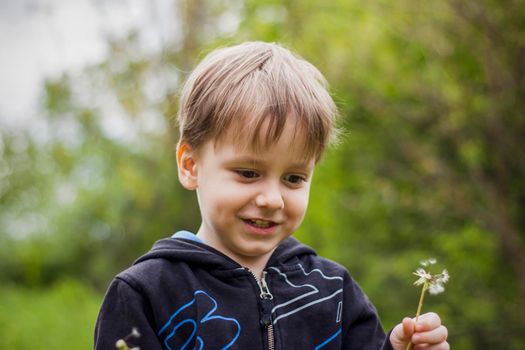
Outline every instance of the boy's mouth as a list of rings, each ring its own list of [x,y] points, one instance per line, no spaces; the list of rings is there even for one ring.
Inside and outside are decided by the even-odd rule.
[[[276,225],[274,222],[265,220],[257,219],[245,219],[244,221],[249,224],[258,228],[268,228],[272,227]]]

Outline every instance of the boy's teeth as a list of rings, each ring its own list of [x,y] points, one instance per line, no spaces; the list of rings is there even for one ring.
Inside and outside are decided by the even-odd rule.
[[[270,222],[262,220],[250,220],[251,223],[258,227],[265,228],[269,227],[270,226]]]

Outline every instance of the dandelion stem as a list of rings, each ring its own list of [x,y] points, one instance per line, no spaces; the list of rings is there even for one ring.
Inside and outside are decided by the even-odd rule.
[[[415,321],[417,324],[418,320],[419,316],[420,316],[424,300],[425,295],[428,288],[428,284],[427,283],[423,284],[423,285],[421,293],[417,310],[416,315],[416,319]]]
[[[415,321],[416,325],[420,316],[424,300],[425,295],[428,288],[428,283],[424,283],[422,289],[416,314]],[[412,350],[414,345],[411,341],[407,346],[405,350]]]

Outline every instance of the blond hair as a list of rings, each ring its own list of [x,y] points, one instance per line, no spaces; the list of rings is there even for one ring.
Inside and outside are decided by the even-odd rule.
[[[248,140],[248,146],[257,149],[268,146],[279,139],[287,121],[293,121],[295,131],[304,143],[305,157],[314,157],[318,161],[325,149],[335,139],[335,121],[337,109],[327,90],[327,83],[321,73],[311,64],[278,44],[261,42],[247,42],[239,45],[218,49],[210,53],[195,69],[188,78],[182,89],[178,117],[180,132],[180,143],[185,143],[196,150],[209,140],[220,141],[227,131],[239,140]]]

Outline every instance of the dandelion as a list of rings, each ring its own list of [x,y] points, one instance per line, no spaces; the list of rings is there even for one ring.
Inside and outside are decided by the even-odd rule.
[[[131,349],[127,343],[130,339],[138,339],[141,335],[138,330],[138,329],[134,327],[131,332],[127,336],[122,339],[118,340],[115,345],[118,350],[140,350],[140,348],[138,347],[132,347]]]
[[[422,289],[416,314],[416,324],[420,315],[425,295],[427,291],[432,295],[440,294],[445,291],[444,285],[449,279],[449,273],[445,268],[441,273],[432,275],[430,271],[425,269],[437,263],[436,259],[432,258],[420,262],[421,267],[416,270],[413,274],[419,278],[413,284],[417,286],[422,286]],[[413,344],[409,343],[405,350],[410,350],[413,348]]]

